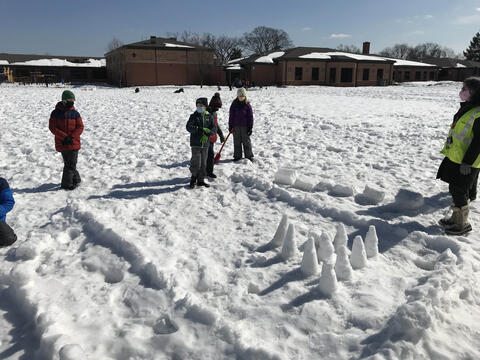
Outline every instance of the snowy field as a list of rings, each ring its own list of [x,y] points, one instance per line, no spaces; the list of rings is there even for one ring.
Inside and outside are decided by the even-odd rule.
[[[480,222],[479,205],[473,202],[471,218],[474,231],[466,237],[445,237],[437,224],[451,202],[446,184],[434,179],[441,159],[440,150],[458,102],[459,83],[421,83],[390,87],[352,88],[308,87],[271,88],[248,91],[256,119],[252,139],[256,162],[231,162],[234,142],[227,143],[210,189],[188,189],[190,147],[185,125],[197,97],[214,95],[215,87],[187,87],[184,94],[173,94],[174,87],[142,88],[138,95],[131,89],[73,88],[85,126],[78,166],[83,181],[81,187],[70,193],[59,188],[63,163],[48,129],[48,118],[64,88],[0,84],[0,175],[9,181],[17,203],[7,218],[20,239],[12,248],[0,249],[0,359],[124,360],[158,359],[283,359],[480,359]],[[370,225],[375,225],[379,240],[379,255],[368,259],[366,267],[354,270],[350,280],[339,281],[335,292],[329,297],[320,280],[323,262],[315,275],[307,276],[300,270],[305,241],[319,234],[333,239],[340,223],[347,229],[349,250],[356,235],[365,238]],[[294,226],[292,257],[285,261],[270,243],[284,214]],[[228,108],[236,92],[221,90],[224,107],[219,113],[220,126],[228,133]]]

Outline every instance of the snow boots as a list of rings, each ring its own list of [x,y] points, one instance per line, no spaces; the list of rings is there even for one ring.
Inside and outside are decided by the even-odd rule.
[[[453,213],[450,219],[442,219],[441,224],[445,227],[446,234],[451,235],[462,235],[467,233],[472,230],[472,225],[468,222],[469,208],[469,203],[461,208],[453,207]],[[444,224],[452,224],[450,225],[443,225]]]
[[[197,177],[193,176],[192,175],[190,182],[189,187],[193,189],[195,186],[197,179]]]

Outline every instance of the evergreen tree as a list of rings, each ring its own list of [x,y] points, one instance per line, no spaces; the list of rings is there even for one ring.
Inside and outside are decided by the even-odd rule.
[[[480,34],[478,31],[473,38],[470,43],[470,46],[464,51],[464,55],[467,60],[480,61]]]

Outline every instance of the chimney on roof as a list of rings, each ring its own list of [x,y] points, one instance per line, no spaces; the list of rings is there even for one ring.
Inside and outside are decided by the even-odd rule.
[[[156,36],[150,36],[150,42],[151,44],[155,44],[156,42]]]
[[[362,54],[365,55],[369,55],[370,53],[370,42],[363,42],[363,47]]]

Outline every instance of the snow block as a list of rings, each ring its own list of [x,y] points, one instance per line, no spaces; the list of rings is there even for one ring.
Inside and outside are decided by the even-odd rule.
[[[348,240],[348,238],[345,227],[343,223],[339,223],[337,227],[337,231],[334,240],[334,247],[336,251],[339,247],[346,246],[347,246]]]
[[[350,259],[353,269],[360,269],[364,268],[367,264],[367,258],[365,249],[363,241],[361,237],[362,236],[356,236],[353,242],[352,252],[351,255]]]
[[[337,279],[343,281],[347,281],[351,279],[353,271],[348,255],[348,250],[345,246],[341,246],[337,248],[337,256],[335,266],[335,270]]]
[[[305,245],[304,250],[301,266],[301,270],[304,275],[309,276],[315,275],[318,271],[318,263],[316,250],[315,246],[315,242],[313,238],[310,238]]]
[[[424,206],[424,197],[420,193],[404,189],[400,189],[395,197],[395,201],[392,205],[397,211],[401,211],[416,210]]]
[[[295,226],[292,224],[290,224],[286,235],[283,244],[281,251],[281,257],[285,260],[287,260],[295,256],[297,249],[297,247],[295,235]]]
[[[323,263],[322,271],[318,286],[318,290],[326,297],[331,297],[337,288],[337,280],[336,275],[333,269],[333,264]]]
[[[278,184],[288,185],[292,185],[296,182],[297,174],[296,170],[289,169],[285,168],[280,168],[275,175],[275,179],[274,182]]]
[[[365,239],[365,246],[366,254],[368,258],[372,258],[378,255],[378,239],[375,226],[371,225]]]
[[[298,178],[297,178],[294,184],[293,183],[293,188],[295,188],[303,191],[312,192],[315,186],[315,181],[307,177],[302,176]]]
[[[340,197],[348,197],[353,196],[354,192],[353,188],[351,186],[347,186],[339,185],[337,184],[330,189],[329,193],[331,196]]]
[[[375,205],[380,203],[384,199],[385,195],[383,191],[369,187],[367,184],[362,194],[357,194],[359,195],[355,196],[355,200],[358,204],[363,205]]]
[[[273,246],[271,247],[278,247],[282,245],[284,241],[287,231],[289,224],[288,216],[285,213],[282,217],[281,221],[278,226],[275,234],[273,238],[269,244]]]

